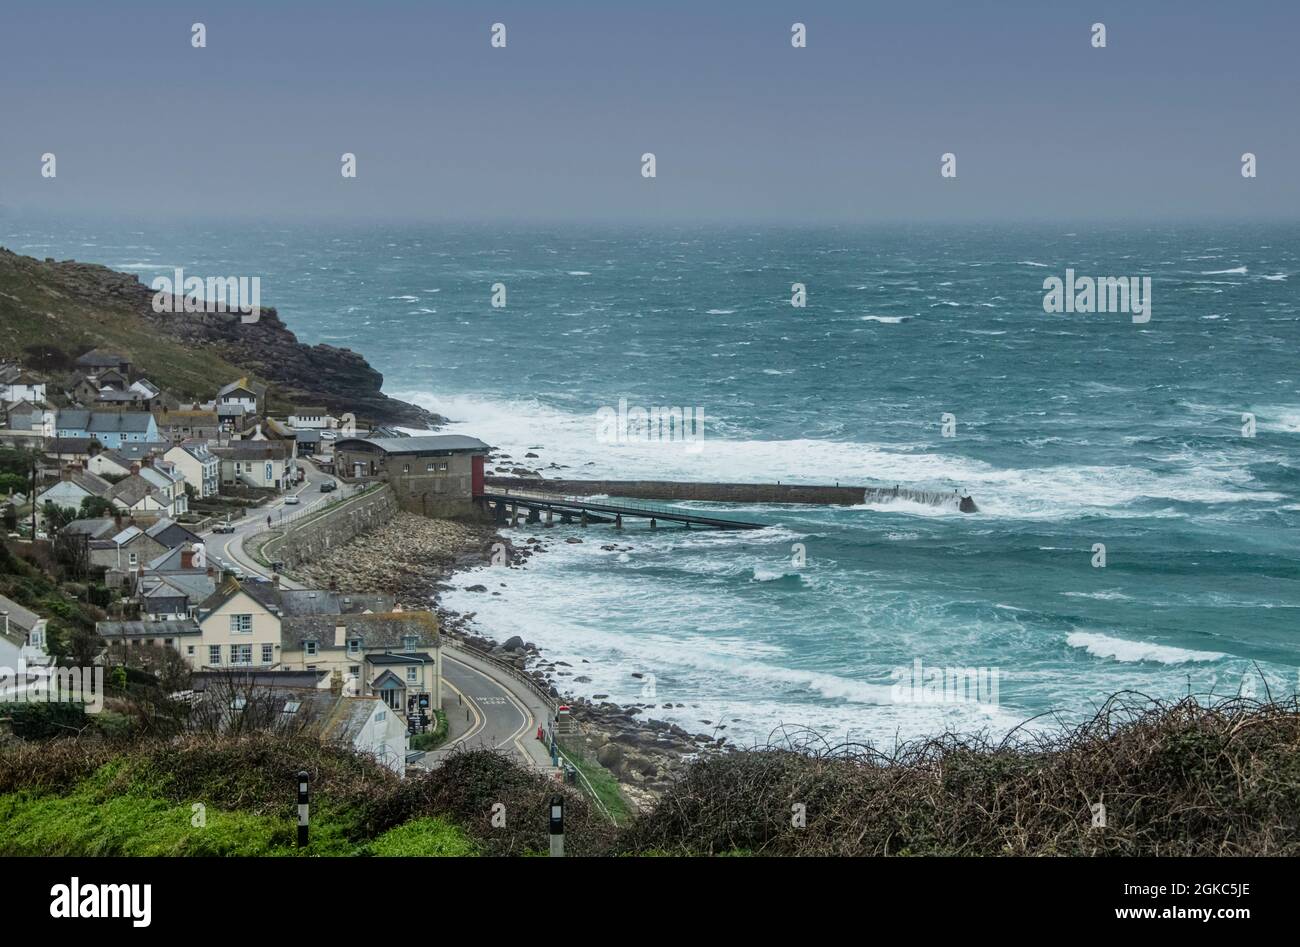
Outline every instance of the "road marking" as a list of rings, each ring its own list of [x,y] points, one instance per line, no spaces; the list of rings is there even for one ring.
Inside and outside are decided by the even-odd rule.
[[[474,723],[466,732],[446,746],[438,749],[450,749],[474,735],[481,729],[485,722],[485,715],[480,713],[474,699],[460,691],[445,675],[442,680],[449,688],[464,700],[474,716]]]

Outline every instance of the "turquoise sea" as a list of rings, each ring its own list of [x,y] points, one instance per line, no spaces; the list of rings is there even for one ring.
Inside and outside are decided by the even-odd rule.
[[[844,508],[748,507],[745,515],[776,525],[760,533],[588,529],[579,545],[550,529],[551,549],[520,569],[459,578],[461,586],[482,581],[500,595],[453,591],[443,598],[499,640],[517,633],[564,662],[575,692],[674,706],[655,715],[745,741],[764,741],[776,726],[814,726],[832,739],[888,741],[951,730],[1003,732],[1031,717],[1079,719],[1118,689],[1158,696],[1295,693],[1300,662],[1300,365],[1300,226],[1056,225],[833,229],[287,225],[185,225],[124,221],[71,224],[0,218],[0,243],[20,253],[95,261],[151,279],[182,265],[190,275],[259,275],[263,297],[302,339],[354,348],[386,375],[386,390],[455,418],[451,431],[476,435],[535,466],[564,465],[567,475],[889,485],[970,491],[981,512],[906,502]],[[1077,275],[1152,277],[1152,320],[1140,325],[1124,314],[1045,314],[1043,279]],[[699,451],[677,443],[601,444],[595,412],[623,399],[633,406],[700,406],[706,417]],[[997,670],[997,703],[898,700],[897,672],[923,667]],[[807,308],[789,305],[793,282],[807,284]],[[507,308],[491,308],[491,285],[506,284]],[[1106,567],[1093,567],[1095,543],[1106,546]],[[953,415],[956,436],[943,437],[943,414]]]

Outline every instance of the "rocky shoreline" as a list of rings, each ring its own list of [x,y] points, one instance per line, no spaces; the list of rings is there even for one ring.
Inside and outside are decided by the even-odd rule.
[[[456,572],[487,564],[493,557],[507,569],[523,568],[533,555],[546,554],[549,542],[534,536],[517,545],[497,532],[493,525],[430,519],[403,511],[387,523],[337,548],[324,557],[295,569],[295,579],[323,588],[333,582],[344,592],[388,592],[405,604],[432,608],[439,614],[443,634],[509,663],[535,679],[542,687],[568,704],[579,725],[579,736],[570,744],[614,774],[630,802],[641,808],[653,804],[687,760],[726,748],[727,738],[718,734],[692,733],[675,724],[649,717],[649,711],[682,704],[632,703],[619,706],[600,693],[588,698],[573,695],[565,687],[566,681],[585,683],[581,667],[547,659],[533,643],[514,637],[502,643],[480,635],[474,624],[475,611],[460,612],[442,607],[438,594],[454,587],[449,581]],[[481,594],[501,594],[479,582],[462,587]],[[581,538],[570,536],[555,541],[582,542]]]

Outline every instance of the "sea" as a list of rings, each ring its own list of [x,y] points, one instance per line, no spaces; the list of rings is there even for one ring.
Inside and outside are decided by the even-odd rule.
[[[445,431],[478,436],[525,466],[568,477],[899,486],[935,492],[937,501],[892,500],[842,507],[688,504],[770,524],[756,533],[659,527],[519,527],[514,539],[542,538],[549,548],[520,567],[459,574],[441,600],[499,641],[518,634],[559,664],[561,686],[579,695],[655,705],[647,714],[750,746],[796,738],[887,747],[950,732],[999,738],[1078,724],[1122,691],[1132,700],[1295,695],[1300,657],[1300,225],[1207,223],[885,225],[852,227],[285,223],[55,222],[0,216],[0,244],[34,257],[77,258],[140,275],[260,276],[262,297],[303,341],[353,348],[385,375],[384,390],[452,418]],[[1045,312],[1046,280],[1150,277],[1149,321],[1124,312]],[[620,406],[702,410],[699,440],[610,438],[597,419]],[[963,513],[945,498],[956,491],[973,497],[979,512]],[[800,283],[807,305],[791,305]]]

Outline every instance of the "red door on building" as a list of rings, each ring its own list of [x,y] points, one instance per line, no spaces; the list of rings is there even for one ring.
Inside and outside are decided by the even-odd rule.
[[[485,465],[485,458],[481,455],[474,455],[472,458],[472,496],[481,496],[485,491],[484,473]]]

